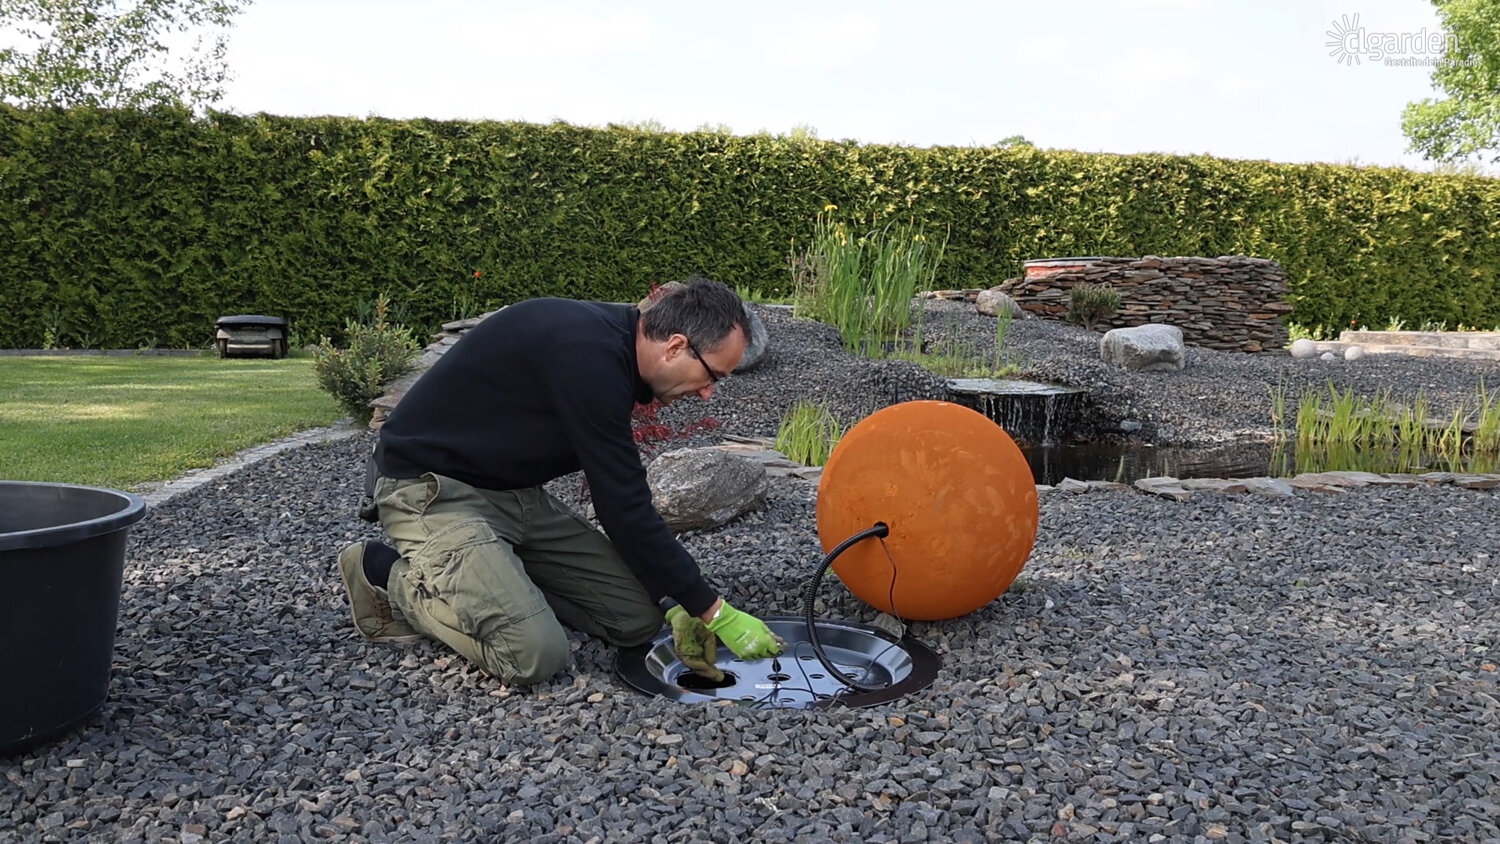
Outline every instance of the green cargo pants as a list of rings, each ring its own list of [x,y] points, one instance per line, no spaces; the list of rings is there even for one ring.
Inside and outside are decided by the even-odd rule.
[[[603,533],[541,487],[498,491],[477,488],[451,478],[430,473],[415,479],[377,478],[374,495],[380,521],[402,558],[392,568],[388,591],[392,605],[421,633],[444,643],[482,669],[509,684],[526,685],[542,682],[568,666],[569,650],[563,624],[618,646],[633,646],[650,640],[662,626],[663,615]]]

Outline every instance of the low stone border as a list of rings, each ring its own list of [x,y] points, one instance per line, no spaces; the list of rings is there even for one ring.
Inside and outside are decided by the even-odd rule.
[[[1097,490],[1134,488],[1139,491],[1181,501],[1200,493],[1245,493],[1276,497],[1291,497],[1299,490],[1324,493],[1337,494],[1359,487],[1380,486],[1412,487],[1450,485],[1472,490],[1490,490],[1500,487],[1500,474],[1471,474],[1440,472],[1417,474],[1382,474],[1354,471],[1341,472],[1305,473],[1289,478],[1262,477],[1239,479],[1178,479],[1170,477],[1156,477],[1137,480],[1131,485],[1101,481],[1077,481],[1069,478],[1054,486],[1037,485],[1038,493],[1053,491],[1079,493]]]
[[[1037,493],[1060,492],[1075,494],[1094,491],[1131,489],[1176,500],[1185,500],[1198,493],[1220,493],[1255,494],[1274,497],[1290,497],[1300,490],[1336,494],[1355,488],[1370,486],[1412,487],[1450,485],[1472,490],[1489,490],[1500,488],[1500,474],[1474,474],[1439,472],[1416,474],[1382,474],[1353,471],[1340,472],[1305,473],[1289,478],[1199,479],[1180,479],[1169,477],[1144,478],[1128,485],[1109,481],[1082,481],[1067,479],[1056,485],[1036,485]],[[729,451],[762,464],[770,476],[791,477],[816,483],[821,480],[822,468],[806,466],[792,461],[774,448],[772,439],[729,436],[723,444],[711,447]]]
[[[273,442],[242,451],[212,467],[193,470],[173,480],[164,482],[151,482],[135,485],[131,491],[143,496],[148,507],[158,505],[212,481],[221,478],[258,461],[287,450],[313,444],[341,440],[361,433],[365,430],[347,418],[331,426],[307,430]]]

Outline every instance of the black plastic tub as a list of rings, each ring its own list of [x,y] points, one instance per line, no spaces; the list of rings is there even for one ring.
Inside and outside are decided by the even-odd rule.
[[[0,481],[0,690],[0,757],[18,753],[65,735],[95,716],[108,694],[128,528],[145,516],[145,503],[141,496],[109,489],[64,484]]]

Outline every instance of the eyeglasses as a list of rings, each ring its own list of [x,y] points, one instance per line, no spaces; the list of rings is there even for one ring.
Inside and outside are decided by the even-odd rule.
[[[717,384],[721,377],[714,372],[709,366],[701,354],[695,348],[691,340],[685,337],[688,348],[694,357],[699,360],[708,376],[711,383]]]

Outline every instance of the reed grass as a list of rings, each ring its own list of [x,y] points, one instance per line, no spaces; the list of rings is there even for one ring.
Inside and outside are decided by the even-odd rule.
[[[809,466],[823,466],[845,431],[825,404],[804,401],[797,404],[781,419],[775,441],[775,448],[790,460]]]
[[[1277,442],[1283,442],[1287,438],[1286,415],[1287,401],[1285,385],[1279,384],[1273,387],[1268,388],[1270,392],[1273,439]]]
[[[1500,399],[1487,393],[1483,380],[1481,380],[1479,388],[1477,419],[1472,439],[1474,451],[1480,454],[1500,454]]]
[[[1014,318],[1010,313],[1003,313],[997,317],[995,339],[993,349],[976,348],[958,341],[958,322],[956,311],[950,330],[943,340],[930,347],[924,341],[925,322],[919,317],[914,339],[894,343],[884,357],[917,363],[937,375],[952,378],[1001,378],[1019,373],[1023,368],[1020,361],[1012,359],[1004,347],[1005,337]]]
[[[1297,396],[1295,426],[1296,464],[1299,471],[1325,471],[1331,468],[1355,468],[1378,472],[1402,472],[1437,461],[1452,471],[1485,471],[1476,467],[1500,463],[1500,397],[1490,395],[1481,380],[1476,403],[1459,402],[1446,414],[1434,420],[1426,393],[1421,392],[1408,404],[1397,402],[1386,389],[1369,400],[1356,395],[1352,387],[1341,391],[1331,382],[1326,390],[1309,391]],[[1284,428],[1289,398],[1284,387],[1271,388],[1271,413],[1273,429],[1273,467],[1280,452],[1285,465],[1285,445],[1291,436]]]
[[[911,325],[912,302],[918,291],[931,286],[946,246],[946,238],[940,242],[929,237],[918,227],[893,221],[860,236],[825,214],[830,208],[816,218],[813,237],[805,259],[805,276],[795,279],[794,314],[833,324],[846,348],[856,353],[883,355]]]

